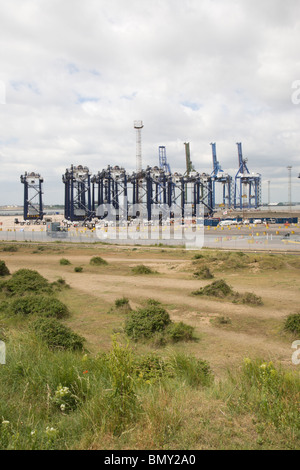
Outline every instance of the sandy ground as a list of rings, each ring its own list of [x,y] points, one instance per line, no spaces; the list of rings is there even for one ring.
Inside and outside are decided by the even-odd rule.
[[[222,375],[231,364],[241,363],[244,357],[262,357],[267,360],[280,361],[291,368],[292,338],[282,332],[282,325],[287,314],[299,312],[300,289],[300,269],[287,270],[283,272],[276,270],[261,272],[248,271],[220,273],[215,273],[216,278],[223,278],[238,292],[253,292],[263,298],[264,305],[259,307],[234,304],[227,301],[195,297],[190,293],[209,282],[195,280],[192,275],[194,269],[190,259],[192,254],[185,254],[184,250],[137,249],[116,247],[86,248],[70,247],[46,248],[47,252],[34,250],[34,247],[26,247],[19,252],[13,253],[2,252],[1,257],[7,264],[11,272],[24,267],[37,270],[52,282],[62,276],[72,288],[64,296],[74,314],[68,322],[76,331],[86,337],[91,350],[95,352],[109,344],[113,327],[122,328],[124,318],[107,314],[116,299],[126,295],[129,299],[133,308],[140,306],[150,297],[161,301],[174,321],[182,321],[194,326],[199,341],[181,344],[177,347],[208,360],[213,366],[216,372]],[[144,264],[151,267],[158,274],[139,276],[133,275],[130,268],[138,264]],[[90,258],[98,254],[108,261],[108,266],[94,267],[89,265]],[[214,320],[220,316],[229,317],[232,323],[224,325],[216,325]],[[68,258],[72,264],[68,266],[59,266],[59,260],[63,257]],[[80,274],[74,272],[74,266],[82,266],[84,271]]]

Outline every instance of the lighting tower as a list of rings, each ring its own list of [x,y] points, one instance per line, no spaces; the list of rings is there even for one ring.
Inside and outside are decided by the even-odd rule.
[[[134,121],[134,127],[136,130],[136,169],[137,173],[140,173],[142,170],[142,155],[141,136],[141,130],[144,126],[143,127],[143,122],[139,120],[140,121]]]
[[[292,166],[287,166],[288,172],[288,199],[289,207],[289,211],[291,211],[292,200],[291,193],[291,174]]]

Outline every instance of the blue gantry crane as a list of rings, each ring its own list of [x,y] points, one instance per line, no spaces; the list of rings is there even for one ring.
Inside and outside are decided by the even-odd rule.
[[[212,148],[213,170],[211,174],[212,184],[212,209],[215,210],[216,206],[216,183],[222,184],[222,206],[225,208],[230,208],[232,203],[232,177],[228,174],[224,172],[217,158],[216,149],[216,143],[211,143]]]
[[[243,159],[242,149],[242,145],[239,141],[237,144],[238,150],[238,161],[239,167],[238,171],[235,176],[234,193],[234,208],[242,209],[247,208],[258,208],[261,204],[261,175],[257,173],[250,173],[247,164],[247,159]]]
[[[88,168],[81,165],[76,166],[72,165],[66,171],[62,178],[63,182],[65,185],[65,218],[71,221],[82,221],[91,220],[93,216],[91,198],[91,176]]]
[[[169,163],[167,161],[166,151],[166,147],[164,146],[159,146],[159,167],[160,169],[165,171],[165,173],[170,173],[171,175],[171,171]]]
[[[43,195],[42,188],[43,179],[40,174],[33,172],[29,173],[25,172],[25,174],[20,176],[21,182],[24,186],[24,195],[23,214],[24,220],[31,220],[35,221],[42,220],[44,214],[43,210],[42,193]]]

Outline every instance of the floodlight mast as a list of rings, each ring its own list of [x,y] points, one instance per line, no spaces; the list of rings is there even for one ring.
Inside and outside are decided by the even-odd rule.
[[[135,120],[137,121],[134,121],[134,127],[136,130],[136,170],[139,174],[142,170],[142,154],[141,135],[141,130],[144,126],[143,125],[143,121],[139,120]]]

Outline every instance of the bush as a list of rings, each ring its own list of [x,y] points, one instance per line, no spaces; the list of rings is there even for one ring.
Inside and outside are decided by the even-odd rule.
[[[192,259],[196,260],[204,258],[205,257],[201,254],[195,254]]]
[[[83,268],[81,267],[75,267],[74,269],[74,273],[75,272],[79,273],[83,271]]]
[[[162,303],[157,300],[150,298],[148,299],[147,300],[147,305],[157,306],[162,305],[160,304]]]
[[[35,270],[25,269],[21,269],[12,274],[11,278],[3,284],[3,286],[9,295],[24,295],[30,293],[48,293],[52,292],[52,288],[47,279],[46,279]]]
[[[193,276],[199,279],[211,279],[214,277],[207,266],[204,266],[198,269],[198,270],[194,272]]]
[[[233,291],[230,286],[229,287],[225,281],[221,279],[222,280],[217,280],[210,284],[202,288],[201,288],[197,291],[192,292],[193,295],[203,295],[212,296],[220,298],[224,298],[225,297],[233,294]]]
[[[109,263],[99,256],[94,256],[96,257],[91,258],[90,263],[90,265],[98,266],[102,265],[106,265]]]
[[[189,341],[193,339],[193,337],[194,327],[193,327],[182,322],[174,322],[169,325],[166,329],[166,333],[169,338],[174,342],[185,341]]]
[[[54,348],[69,350],[82,350],[83,348],[84,338],[80,336],[54,318],[39,318],[32,322],[31,327],[35,333],[38,338],[47,344],[50,349],[56,349]]]
[[[138,265],[132,268],[132,272],[135,274],[141,275],[146,274],[153,274],[154,272],[151,268],[142,264],[140,265]]]
[[[70,285],[66,283],[65,279],[61,278],[56,279],[58,280],[53,282],[52,283],[51,285],[55,288],[59,290],[62,290],[64,288],[70,289]]]
[[[9,270],[6,265],[4,261],[0,260],[0,276],[6,276],[10,274]]]
[[[221,316],[217,316],[213,321],[215,323],[220,325],[231,324],[232,322],[230,318],[230,317]]]
[[[7,245],[9,246],[4,246],[2,250],[2,251],[7,252],[16,252],[18,251],[18,247],[13,245]]]
[[[289,315],[285,321],[284,328],[287,331],[291,332],[295,334],[300,335],[300,313],[295,313],[297,314],[293,314]]]
[[[119,309],[121,309],[125,311],[131,311],[131,308],[129,303],[129,299],[124,297],[120,298],[115,300],[115,307]]]
[[[203,386],[210,386],[213,380],[213,375],[210,367],[207,361],[202,360],[182,353],[175,353],[173,357],[170,358],[170,366],[174,372],[174,375],[186,381],[190,386],[194,387]]]
[[[68,259],[62,258],[61,258],[59,262],[61,266],[62,265],[71,265],[71,263]]]
[[[241,299],[240,302],[244,304],[251,305],[263,305],[263,302],[261,297],[256,295],[256,294],[248,292],[245,292],[247,293],[241,295]]]
[[[170,371],[167,370],[167,365],[165,361],[159,356],[152,352],[143,356],[139,356],[135,359],[134,368],[136,376],[138,380],[147,382],[148,383],[152,383],[164,377],[165,378],[170,376]]]
[[[50,297],[42,295],[28,295],[16,299],[12,301],[8,309],[8,313],[12,315],[31,315],[35,314],[39,316],[50,317],[54,317],[59,319],[67,317],[69,313],[67,306],[57,299],[53,297]]]
[[[135,340],[143,338],[149,338],[157,332],[163,331],[167,325],[171,324],[170,316],[164,308],[160,306],[148,306],[148,307],[140,309],[129,314],[126,320],[125,327],[125,333],[130,337]]]

